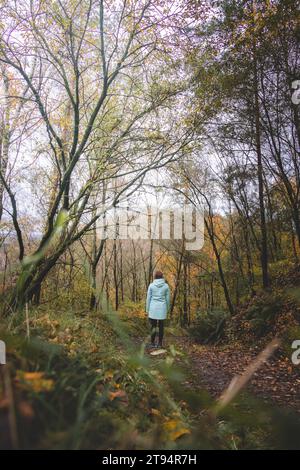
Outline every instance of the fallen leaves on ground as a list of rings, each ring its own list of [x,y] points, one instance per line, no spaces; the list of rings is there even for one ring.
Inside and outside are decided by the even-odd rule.
[[[185,385],[194,390],[195,385],[199,387],[205,387],[213,397],[217,398],[229,384],[234,376],[242,374],[246,367],[250,364],[260,351],[261,347],[246,347],[240,344],[234,344],[225,348],[217,346],[198,346],[191,340],[186,342],[186,338],[182,342],[179,337],[176,342],[186,353],[192,360],[192,373],[193,377],[191,383]],[[269,402],[273,402],[283,407],[291,407],[300,413],[300,367],[292,364],[290,358],[280,355],[279,357],[274,356],[265,363],[253,376],[247,388],[255,395]]]

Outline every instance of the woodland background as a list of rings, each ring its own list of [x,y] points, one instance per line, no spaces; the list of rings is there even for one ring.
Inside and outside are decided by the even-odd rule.
[[[2,0],[0,4],[0,151],[1,337],[7,344],[9,365],[1,367],[0,423],[2,448],[299,448],[300,368],[291,362],[292,342],[299,339],[300,176],[299,11],[296,0],[244,1],[75,0]],[[186,250],[186,240],[100,240],[97,227],[112,209],[125,203],[138,210],[141,204],[159,203],[165,199],[169,205],[198,207],[204,202],[205,244],[200,251]],[[146,291],[155,269],[162,270],[171,288],[171,310],[167,325],[167,353],[162,360],[149,357],[143,346],[149,331],[144,311]],[[234,375],[245,372],[251,387],[224,406],[217,400]],[[281,339],[268,363],[254,373],[246,365],[257,364],[256,355],[266,347],[271,356],[273,337]]]

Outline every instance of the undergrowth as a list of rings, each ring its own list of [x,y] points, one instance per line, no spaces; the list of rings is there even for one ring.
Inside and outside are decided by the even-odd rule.
[[[120,314],[112,311],[94,313],[70,310],[51,310],[45,306],[29,310],[27,322],[25,313],[20,317],[9,320],[0,333],[7,346],[7,366],[1,367],[0,412],[1,448],[94,449],[209,449],[268,448],[278,445],[278,436],[269,432],[273,427],[274,411],[244,398],[227,409],[223,416],[213,417],[209,411],[213,406],[213,401],[206,392],[199,389],[192,390],[185,386],[190,370],[188,359],[172,345],[172,327],[169,331],[171,345],[163,359],[154,359],[145,352],[145,343],[137,338],[147,339],[148,327],[145,317],[138,307],[127,306]],[[275,428],[281,429],[281,424]]]

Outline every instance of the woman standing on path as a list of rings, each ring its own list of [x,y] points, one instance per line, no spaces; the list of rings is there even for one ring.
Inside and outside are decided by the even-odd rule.
[[[149,286],[147,294],[146,309],[150,322],[151,326],[151,347],[158,347],[162,347],[162,344],[164,332],[164,321],[170,308],[170,290],[168,285],[165,281],[163,277],[163,272],[157,271],[154,276],[154,280]],[[157,326],[159,331],[159,338],[157,346],[156,346],[155,341]]]

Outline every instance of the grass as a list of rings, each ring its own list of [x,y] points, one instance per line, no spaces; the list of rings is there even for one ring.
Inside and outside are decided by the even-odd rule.
[[[140,307],[129,305],[117,314],[110,310],[105,313],[52,309],[42,307],[29,310],[30,339],[26,338],[27,328],[25,317],[19,319],[18,323],[0,332],[0,337],[6,341],[9,367],[5,369],[0,385],[0,426],[1,430],[0,447],[64,449],[199,449],[265,448],[275,445],[268,437],[273,418],[270,410],[248,398],[228,408],[223,416],[213,420],[205,410],[211,406],[213,400],[195,384],[195,390],[187,389],[184,384],[189,377],[189,358],[171,346],[163,359],[154,359],[145,354],[144,344],[141,338],[147,338],[148,325]],[[12,394],[7,393],[7,377],[11,384]],[[10,426],[15,418],[16,436]],[[169,326],[169,336],[175,331]]]
[[[40,308],[30,311],[30,340],[24,339],[26,332],[26,322],[22,321],[9,333],[1,333],[7,344],[8,360],[11,365],[10,375],[14,386],[14,406],[16,410],[19,428],[25,430],[18,437],[19,447],[24,448],[109,448],[136,447],[149,448],[157,444],[158,428],[163,429],[166,423],[173,420],[173,426],[178,435],[187,432],[186,418],[172,398],[171,393],[166,392],[168,380],[161,380],[161,373],[143,353],[143,345],[138,347],[130,341],[129,334],[132,328],[132,319],[128,316],[121,322],[112,311],[106,314],[92,313],[85,315],[71,311],[53,311]],[[165,432],[165,437],[161,439],[160,445],[165,446],[172,438],[172,433]],[[164,372],[168,372],[170,380],[174,380],[175,372],[165,363]],[[27,416],[19,406],[19,401],[26,403]],[[50,382],[52,386],[45,390],[41,381]],[[138,332],[146,332],[146,322],[143,330],[142,323]],[[0,418],[5,422],[5,411]]]

